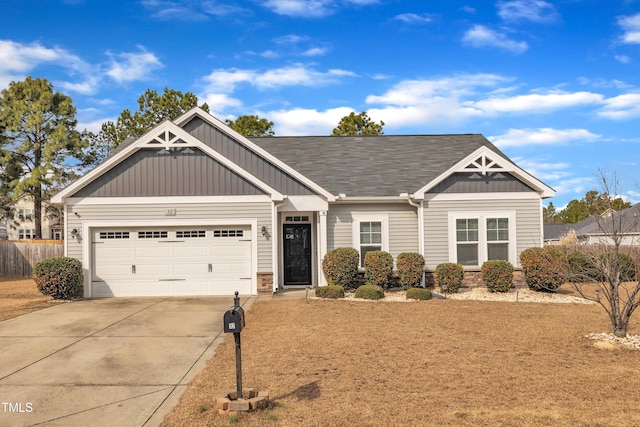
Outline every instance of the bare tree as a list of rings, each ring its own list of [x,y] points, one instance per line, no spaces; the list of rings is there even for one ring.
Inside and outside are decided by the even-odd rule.
[[[618,337],[626,337],[630,318],[640,304],[640,284],[637,273],[638,251],[640,224],[638,217],[640,213],[640,203],[630,208],[604,216],[595,216],[592,235],[596,238],[595,244],[582,247],[585,261],[589,268],[573,272],[573,286],[582,297],[597,302],[606,312],[610,320],[613,334]],[[615,174],[610,177],[603,171],[598,171],[598,179],[604,194],[618,194],[619,184]],[[593,286],[589,284],[595,280],[595,293],[592,292]],[[613,198],[609,198],[611,204],[613,209]]]

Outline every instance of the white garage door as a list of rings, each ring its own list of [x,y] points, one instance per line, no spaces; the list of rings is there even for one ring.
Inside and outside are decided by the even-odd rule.
[[[93,260],[92,279],[92,297],[119,296],[223,295],[232,295],[236,290],[241,294],[252,294],[252,282],[251,235],[249,226],[199,227],[187,227],[123,228],[95,229],[92,233]]]

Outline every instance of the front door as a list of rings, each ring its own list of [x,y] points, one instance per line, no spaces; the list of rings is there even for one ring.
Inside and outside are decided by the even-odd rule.
[[[284,285],[311,285],[311,224],[283,224],[284,274]]]

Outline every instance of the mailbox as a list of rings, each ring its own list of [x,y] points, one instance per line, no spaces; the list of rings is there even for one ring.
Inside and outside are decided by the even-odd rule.
[[[241,307],[234,306],[225,312],[224,317],[224,333],[240,333],[245,325],[244,309]]]

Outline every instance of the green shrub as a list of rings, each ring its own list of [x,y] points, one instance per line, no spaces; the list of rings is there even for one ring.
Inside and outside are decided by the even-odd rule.
[[[76,259],[67,257],[57,257],[44,260],[37,263],[33,269],[33,277],[38,289],[43,295],[47,295],[57,299],[70,299],[80,297],[82,293],[83,273],[81,262]]]
[[[358,271],[360,260],[359,252],[353,248],[348,248],[337,248],[328,252],[323,259],[322,264],[323,272],[327,281],[331,285],[341,286],[345,289],[355,289],[358,276]]]
[[[568,275],[569,268],[567,258],[563,252],[555,248],[547,246],[542,248],[538,247],[529,248],[523,251],[520,256],[521,263],[526,282],[530,289],[538,291],[554,292],[558,288],[565,282]]]
[[[407,290],[407,289],[420,286],[424,275],[424,271],[425,259],[421,254],[412,252],[406,252],[398,255],[396,262],[400,283],[403,289]]]
[[[406,294],[406,298],[409,299],[424,300],[428,300],[432,298],[432,293],[429,289],[416,287],[412,287],[407,290]]]
[[[450,293],[457,293],[462,284],[464,277],[464,270],[462,264],[452,263],[443,263],[436,266],[435,278],[438,285],[442,291]]]
[[[322,286],[315,288],[315,296],[322,298],[337,299],[344,298],[345,294],[344,288],[342,286],[332,285],[327,286]]]
[[[599,281],[601,277],[597,267],[594,262],[595,260],[592,254],[581,251],[570,253],[567,258],[569,269],[569,280],[573,282],[586,282]]]
[[[393,258],[388,252],[382,251],[370,251],[366,253],[364,260],[365,274],[365,284],[368,285],[379,286],[383,288],[388,288],[391,282],[393,270]]]
[[[614,260],[614,252],[608,252],[602,255],[601,260],[603,266],[609,266],[611,271],[617,271],[620,275],[620,281],[631,281],[635,280],[637,271],[635,263],[631,257],[625,253],[618,253],[617,264]],[[602,280],[607,279],[604,276]]]
[[[503,260],[489,260],[484,262],[481,268],[482,279],[486,286],[489,292],[508,292],[513,284],[513,274],[514,270],[513,266],[510,262]]]
[[[382,287],[368,284],[360,286],[356,289],[354,297],[359,298],[373,300],[378,300],[384,298],[384,291]]]

